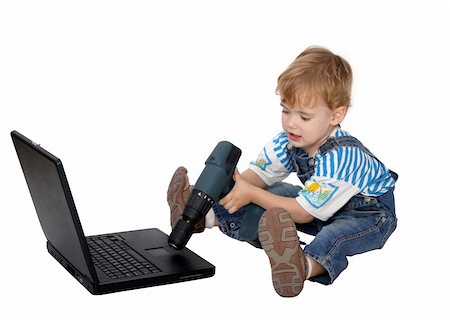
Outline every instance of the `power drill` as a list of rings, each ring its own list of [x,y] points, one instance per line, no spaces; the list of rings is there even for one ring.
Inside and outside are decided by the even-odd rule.
[[[206,161],[204,169],[197,181],[188,199],[182,215],[172,231],[168,239],[169,246],[179,250],[184,248],[192,235],[195,225],[203,218],[204,218],[214,203],[216,203],[229,192],[230,192],[234,185],[233,175],[238,161],[241,155],[241,150],[229,142],[225,141],[220,141]]]

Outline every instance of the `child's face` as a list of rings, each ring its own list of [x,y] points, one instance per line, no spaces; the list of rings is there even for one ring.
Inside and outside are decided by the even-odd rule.
[[[290,142],[294,147],[300,147],[306,150],[310,156],[313,156],[343,118],[346,112],[338,108],[332,111],[321,98],[308,99],[308,103],[300,103],[294,106],[289,106],[285,103],[281,101],[282,111],[282,123],[283,129],[287,135]],[[340,112],[344,112],[343,116]]]

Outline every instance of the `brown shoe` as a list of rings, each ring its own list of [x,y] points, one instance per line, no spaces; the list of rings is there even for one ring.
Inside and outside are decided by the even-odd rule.
[[[189,182],[187,174],[187,169],[183,167],[179,167],[174,173],[170,182],[167,192],[167,199],[170,209],[170,221],[172,230],[182,215],[187,201],[192,191],[192,187]],[[203,219],[195,225],[194,229],[194,233],[199,233],[204,231],[205,227],[205,219]]]
[[[306,259],[300,245],[295,224],[290,215],[286,210],[279,208],[272,208],[264,213],[259,222],[259,240],[262,246],[269,258],[272,271],[272,279],[274,288],[279,295],[283,297],[292,297],[296,296],[302,291],[307,272],[306,269]]]

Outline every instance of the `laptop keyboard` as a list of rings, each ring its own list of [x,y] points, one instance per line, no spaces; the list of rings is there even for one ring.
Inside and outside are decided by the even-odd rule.
[[[94,264],[107,275],[112,279],[131,277],[158,272],[160,272],[160,270],[134,250],[127,245],[119,235],[109,235],[105,236],[95,236],[86,238],[87,242]]]

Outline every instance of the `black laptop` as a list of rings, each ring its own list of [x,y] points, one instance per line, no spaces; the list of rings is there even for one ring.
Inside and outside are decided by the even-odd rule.
[[[12,131],[11,135],[41,226],[47,239],[47,250],[76,279],[93,294],[101,294],[197,279],[214,276],[215,270],[214,266],[187,248],[179,251],[170,247],[167,242],[168,236],[160,230],[155,228],[122,232],[85,237],[82,228],[63,167],[62,162],[56,157],[17,131]]]

